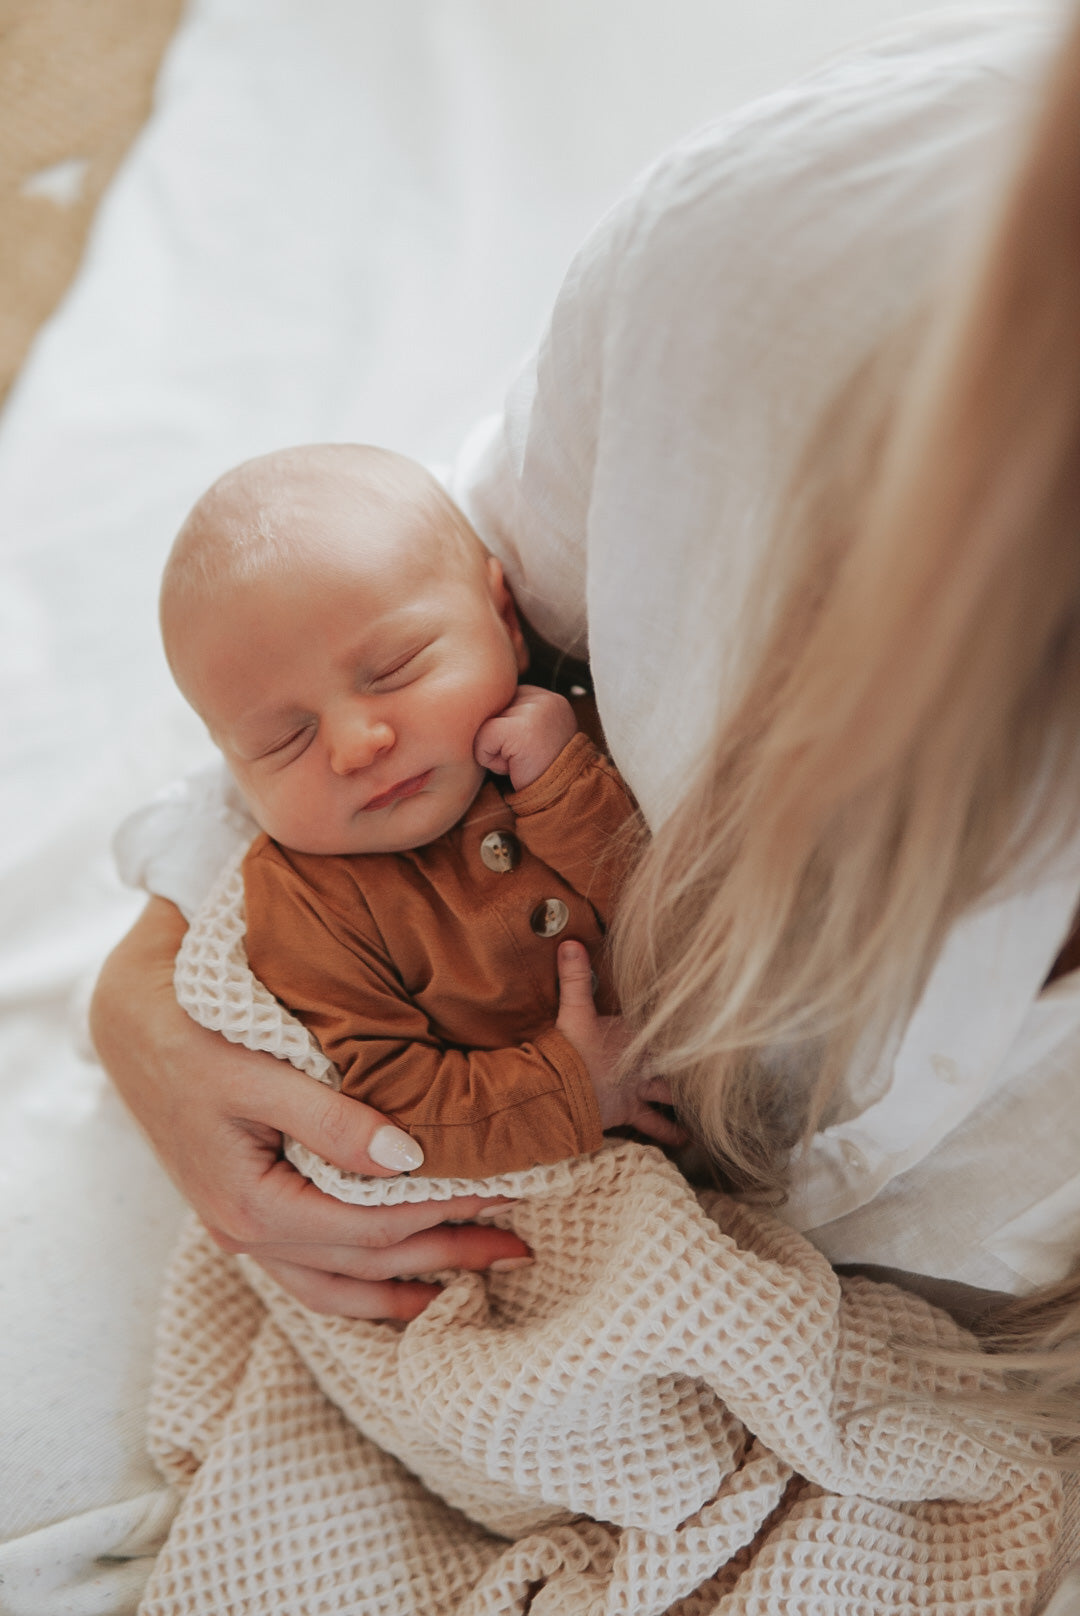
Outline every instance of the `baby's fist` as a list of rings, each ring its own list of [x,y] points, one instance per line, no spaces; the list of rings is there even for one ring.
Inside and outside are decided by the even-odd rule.
[[[510,706],[481,725],[474,744],[474,755],[479,766],[510,776],[513,790],[520,790],[534,782],[555,760],[576,733],[577,725],[571,706],[562,696],[535,686],[520,685]]]

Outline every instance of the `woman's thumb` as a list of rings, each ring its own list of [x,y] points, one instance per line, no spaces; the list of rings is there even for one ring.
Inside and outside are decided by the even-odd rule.
[[[588,1006],[593,1009],[592,969],[587,951],[581,942],[568,941],[560,945],[557,956],[560,994],[560,1009]]]

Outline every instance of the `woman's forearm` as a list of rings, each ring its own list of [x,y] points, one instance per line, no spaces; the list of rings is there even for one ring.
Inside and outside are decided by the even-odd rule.
[[[132,928],[110,954],[98,978],[90,1006],[90,1032],[100,1059],[130,1109],[154,1141],[158,1111],[155,1101],[162,1086],[154,1081],[163,1075],[163,1064],[172,1052],[170,1024],[181,1047],[186,1046],[189,1020],[176,1002],[172,987],[173,964],[187,925],[173,904],[153,896]]]

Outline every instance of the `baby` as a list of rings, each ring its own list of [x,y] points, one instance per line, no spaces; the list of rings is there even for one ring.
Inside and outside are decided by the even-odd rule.
[[[594,1151],[604,1130],[626,1124],[663,1143],[678,1144],[683,1135],[655,1105],[669,1098],[661,1080],[619,1081],[620,1032],[602,942],[630,853],[632,803],[612,766],[579,729],[572,705],[551,691],[517,683],[529,660],[525,639],[502,569],[437,482],[404,456],[356,445],[282,450],[226,473],[195,506],[176,539],[162,582],[161,619],[168,661],[181,690],[206,723],[262,831],[243,863],[248,958],[255,975],[306,1025],[340,1073],[342,1089],[380,1110],[411,1137],[413,1152],[402,1164],[437,1176],[484,1177]]]

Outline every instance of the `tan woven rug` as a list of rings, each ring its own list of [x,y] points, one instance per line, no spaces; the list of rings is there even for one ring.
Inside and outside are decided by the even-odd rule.
[[[93,212],[119,162],[149,112],[158,63],[181,13],[182,0],[0,0],[0,401],[6,395],[39,326],[53,310],[76,272]]]

